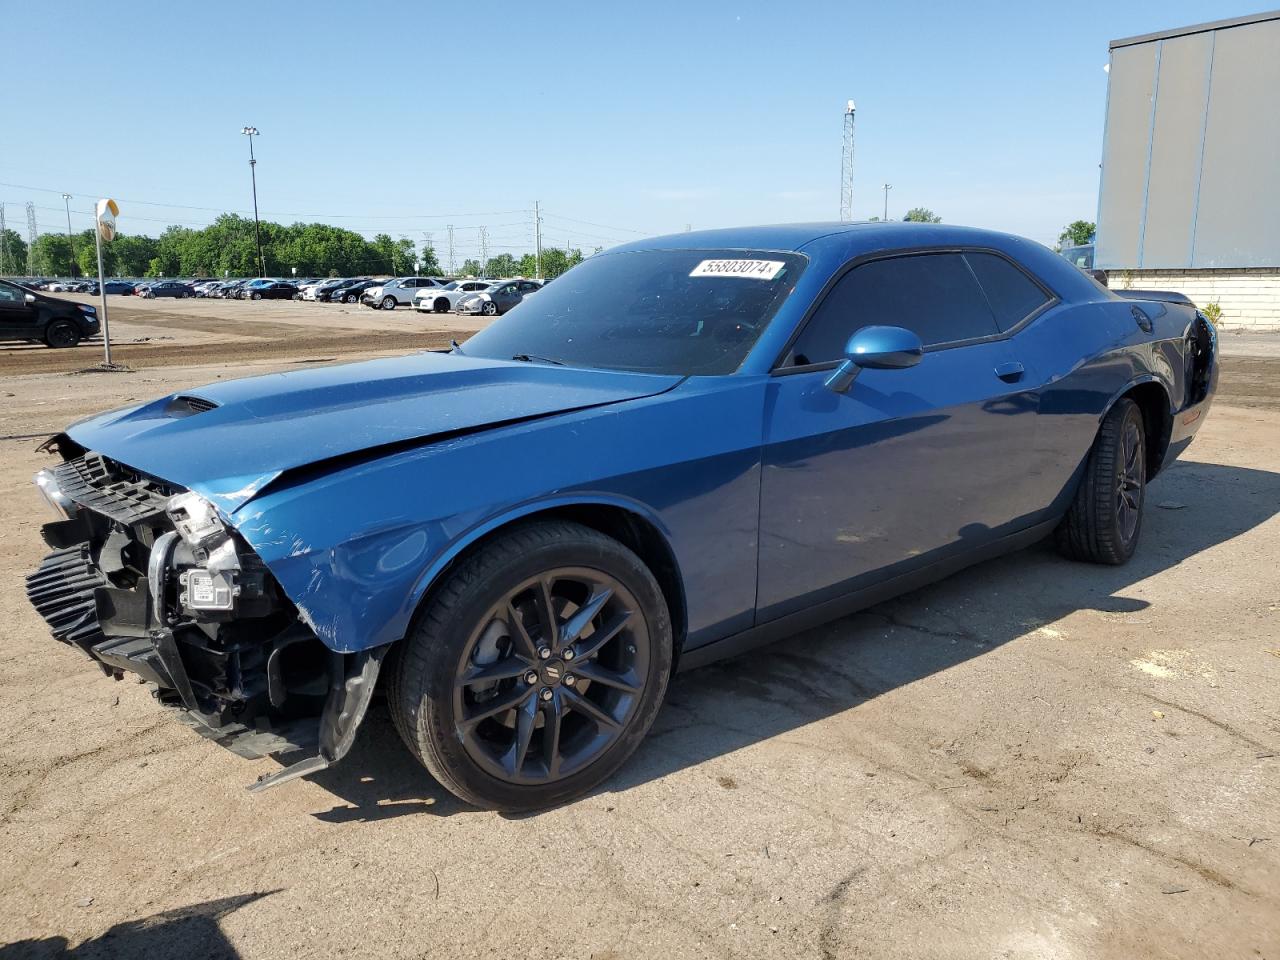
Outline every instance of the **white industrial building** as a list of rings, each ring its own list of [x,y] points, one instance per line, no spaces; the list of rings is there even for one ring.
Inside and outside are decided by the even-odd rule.
[[[1110,45],[1109,81],[1098,210],[1095,266],[1107,271],[1111,286],[1176,290],[1185,293],[1201,306],[1217,302],[1224,326],[1280,330],[1280,10],[1113,41]]]

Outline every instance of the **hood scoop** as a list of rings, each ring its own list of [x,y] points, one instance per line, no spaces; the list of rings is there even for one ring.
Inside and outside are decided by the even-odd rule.
[[[189,395],[179,395],[173,397],[169,402],[165,411],[170,417],[185,417],[209,411],[220,406],[216,402],[200,397]]]

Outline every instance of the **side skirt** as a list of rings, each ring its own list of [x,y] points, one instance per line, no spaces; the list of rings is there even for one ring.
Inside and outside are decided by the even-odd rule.
[[[816,605],[756,626],[740,633],[682,653],[679,660],[678,673],[745,653],[938,581],[968,567],[1035,544],[1053,532],[1060,519],[1056,517],[1022,531],[1001,538],[987,545],[859,589]]]

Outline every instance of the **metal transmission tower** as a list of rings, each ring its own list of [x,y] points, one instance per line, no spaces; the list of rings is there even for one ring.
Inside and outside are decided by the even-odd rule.
[[[448,241],[448,271],[447,275],[451,278],[456,275],[456,269],[454,239],[454,225],[447,225]]]
[[[36,244],[38,240],[38,230],[34,202],[27,201],[26,208],[28,231],[28,259],[27,270],[29,274],[34,274],[34,255]]]
[[[542,219],[540,213],[540,205],[539,201],[534,202],[535,249],[535,279],[541,279],[542,275],[542,246],[541,229]]]
[[[844,113],[840,210],[840,221],[845,222],[852,220],[854,160],[855,105],[853,100],[849,100]]]
[[[488,265],[488,234],[487,227],[481,226],[479,230],[480,260],[480,267],[481,277],[487,277]]]

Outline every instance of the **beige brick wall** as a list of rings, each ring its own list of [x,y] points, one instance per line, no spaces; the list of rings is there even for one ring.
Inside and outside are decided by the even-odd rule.
[[[1280,330],[1280,268],[1249,268],[1233,270],[1204,269],[1200,270],[1128,270],[1108,271],[1109,284],[1112,289],[1138,288],[1181,292],[1201,308],[1216,301],[1222,309],[1221,326],[1228,329]]]

